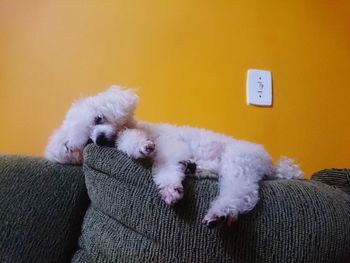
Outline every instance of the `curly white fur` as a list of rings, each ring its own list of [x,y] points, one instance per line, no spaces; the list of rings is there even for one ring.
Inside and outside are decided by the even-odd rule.
[[[169,205],[175,204],[182,198],[184,193],[182,183],[185,176],[183,161],[189,161],[196,164],[195,176],[200,177],[213,176],[219,178],[219,194],[212,203],[203,221],[207,226],[214,226],[220,221],[224,220],[229,223],[235,220],[239,214],[247,212],[254,208],[258,200],[259,181],[265,178],[271,179],[278,178],[290,179],[295,178],[302,178],[303,175],[298,166],[291,160],[284,157],[274,167],[269,155],[261,145],[241,140],[203,129],[193,128],[186,126],[178,126],[167,124],[156,124],[135,120],[133,114],[138,97],[131,91],[114,86],[107,91],[96,96],[85,99],[78,103],[73,104],[61,128],[55,132],[46,149],[46,156],[50,159],[65,163],[81,163],[81,151],[90,137],[96,143],[96,138],[102,133],[108,133],[108,139],[116,137],[117,148],[134,158],[142,158],[150,155],[154,160],[152,172],[155,183],[159,189],[162,199]],[[103,118],[105,127],[92,122],[99,116]]]
[[[116,86],[112,86],[106,91],[92,97],[83,98],[73,103],[66,116],[60,128],[55,131],[51,137],[45,150],[45,157],[56,162],[63,163],[82,164],[82,151],[90,139],[95,143],[99,144],[98,140],[114,140],[118,132],[128,126],[132,119],[138,98],[132,90],[123,90]]]

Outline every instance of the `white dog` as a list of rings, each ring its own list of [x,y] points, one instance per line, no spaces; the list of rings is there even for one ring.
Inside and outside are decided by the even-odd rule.
[[[116,144],[117,148],[133,158],[142,158],[150,155],[154,160],[152,171],[155,183],[159,190],[162,198],[168,205],[173,205],[183,197],[183,189],[182,182],[186,174],[193,174],[199,177],[219,177],[219,195],[212,203],[203,221],[208,227],[212,227],[223,221],[229,223],[235,220],[239,214],[247,212],[253,209],[258,200],[259,181],[263,179],[283,178],[287,179],[302,178],[303,174],[297,165],[287,158],[282,158],[274,167],[269,155],[261,145],[244,141],[203,129],[192,128],[187,126],[177,126],[166,124],[154,124],[135,120],[133,115],[138,99],[132,90],[125,90],[117,86],[113,86],[109,89],[95,96],[82,99],[74,103],[69,111],[61,127],[55,131],[48,144],[45,154],[48,159],[62,163],[82,163],[82,152],[86,144],[90,141],[100,145]]]

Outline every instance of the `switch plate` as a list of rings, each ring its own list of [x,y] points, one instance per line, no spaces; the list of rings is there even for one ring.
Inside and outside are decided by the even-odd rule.
[[[272,77],[270,71],[251,69],[247,73],[247,80],[246,84],[247,94],[247,105],[272,106]]]

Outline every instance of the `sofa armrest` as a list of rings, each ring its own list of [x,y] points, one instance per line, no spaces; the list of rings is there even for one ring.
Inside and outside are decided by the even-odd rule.
[[[329,185],[338,188],[346,193],[350,195],[350,169],[338,169],[332,168],[334,169],[326,169],[319,171],[312,175],[311,180],[318,181]]]
[[[81,167],[55,164],[41,158],[5,155],[0,155],[0,256],[1,262],[69,262],[70,258],[74,252],[80,230],[82,219],[89,202],[85,187],[84,177]]]

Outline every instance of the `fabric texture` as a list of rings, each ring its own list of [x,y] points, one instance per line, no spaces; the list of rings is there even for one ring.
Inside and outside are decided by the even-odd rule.
[[[241,215],[238,221],[231,226],[218,229],[208,229],[200,223],[218,190],[216,179],[198,179],[187,177],[184,182],[185,198],[174,207],[167,206],[160,198],[151,176],[149,165],[131,159],[112,148],[105,148],[89,145],[84,152],[84,170],[86,183],[91,203],[84,220],[79,244],[80,248],[73,258],[73,262],[229,262],[318,262],[342,262],[350,254],[350,197],[342,191],[316,181],[274,180],[261,182],[260,201],[254,210],[247,214]]]
[[[69,262],[76,249],[82,221],[89,202],[86,191],[82,167],[54,164],[42,158],[27,157],[19,156],[0,155],[0,263],[34,263]]]
[[[350,195],[350,169],[338,169],[332,168],[334,169],[325,169],[318,172],[314,174],[313,175],[311,179],[317,181],[321,182],[340,189],[346,193]]]

